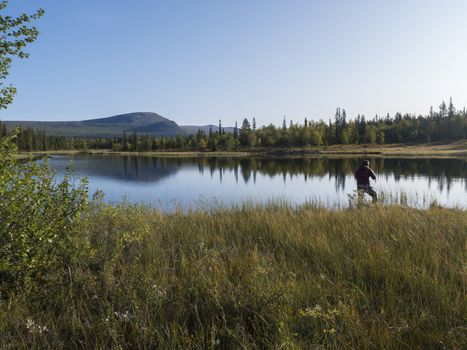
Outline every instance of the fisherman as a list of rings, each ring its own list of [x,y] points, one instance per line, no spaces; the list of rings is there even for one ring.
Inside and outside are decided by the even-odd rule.
[[[364,160],[361,165],[358,169],[355,174],[355,178],[357,181],[357,190],[359,194],[360,199],[364,192],[371,196],[373,203],[377,202],[377,194],[370,184],[370,177],[376,181],[376,176],[373,170],[369,166],[369,160]]]

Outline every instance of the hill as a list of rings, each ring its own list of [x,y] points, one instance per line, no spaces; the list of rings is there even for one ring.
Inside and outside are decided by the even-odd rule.
[[[45,131],[49,135],[66,136],[70,137],[75,136],[104,137],[121,136],[124,132],[131,133],[135,131],[141,134],[145,134],[155,136],[173,136],[186,133],[185,131],[173,121],[152,112],[135,112],[108,117],[78,121],[47,122],[25,121],[5,121],[6,126],[10,130],[17,127],[28,128]]]

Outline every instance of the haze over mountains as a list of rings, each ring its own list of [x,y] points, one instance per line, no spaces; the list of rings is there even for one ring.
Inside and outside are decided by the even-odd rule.
[[[194,125],[180,126],[175,122],[164,117],[156,113],[148,112],[135,112],[103,118],[85,120],[81,121],[61,121],[57,122],[35,121],[3,121],[9,130],[19,127],[45,131],[47,135],[52,135],[72,137],[72,136],[81,137],[85,136],[92,137],[120,137],[124,132],[129,133],[135,132],[142,134],[153,136],[173,136],[185,134],[192,134],[201,130],[208,132],[210,127],[216,132],[218,126],[198,126]],[[225,128],[225,132],[232,132],[234,128]]]

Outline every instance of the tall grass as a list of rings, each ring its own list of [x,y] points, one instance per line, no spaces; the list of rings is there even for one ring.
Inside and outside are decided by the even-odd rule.
[[[314,206],[293,208],[283,204],[262,206],[248,205],[227,209],[196,210],[189,212],[162,213],[156,210],[129,205],[111,206],[94,204],[69,233],[76,253],[62,269],[51,271],[40,285],[32,282],[16,293],[0,302],[0,348],[179,349],[240,349],[299,349],[303,348],[358,349],[460,349],[466,347],[466,249],[467,213],[462,210],[437,208],[420,210],[395,206],[373,206],[357,209],[328,210]]]

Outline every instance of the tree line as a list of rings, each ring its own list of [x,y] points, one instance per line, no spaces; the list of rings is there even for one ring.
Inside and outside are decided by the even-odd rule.
[[[359,114],[355,119],[348,119],[345,109],[337,108],[333,119],[316,121],[310,121],[305,118],[303,123],[286,122],[285,116],[281,128],[272,124],[257,128],[255,118],[251,120],[244,119],[240,128],[235,124],[234,132],[226,132],[219,120],[219,128],[211,129],[207,133],[201,130],[194,134],[179,135],[170,137],[162,137],[139,134],[135,132],[129,134],[125,133],[120,137],[68,137],[48,135],[45,130],[37,130],[26,128],[8,132],[5,124],[0,121],[0,136],[3,137],[15,132],[18,150],[25,151],[73,150],[106,149],[114,151],[134,151],[138,152],[164,150],[208,150],[212,151],[223,150],[229,151],[248,148],[275,147],[299,147],[356,144],[377,144],[443,142],[464,139],[467,134],[467,113],[465,109],[457,110],[450,99],[449,104],[442,102],[437,111],[432,108],[426,116],[396,113],[393,117],[388,114],[384,117],[376,116],[370,120]]]

